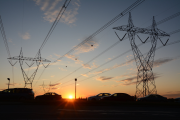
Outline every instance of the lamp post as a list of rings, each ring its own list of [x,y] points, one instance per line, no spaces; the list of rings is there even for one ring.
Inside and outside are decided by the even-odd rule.
[[[9,79],[8,88],[9,90],[10,78],[7,78],[8,81]]]
[[[77,78],[75,78],[75,100],[76,98],[76,84]]]

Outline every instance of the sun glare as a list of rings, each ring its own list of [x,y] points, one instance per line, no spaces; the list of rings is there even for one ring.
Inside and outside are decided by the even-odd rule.
[[[69,99],[72,99],[73,98],[71,94],[69,97]]]

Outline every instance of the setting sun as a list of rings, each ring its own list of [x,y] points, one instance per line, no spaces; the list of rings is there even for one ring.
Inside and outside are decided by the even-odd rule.
[[[73,98],[71,94],[69,97],[69,99],[72,99]]]

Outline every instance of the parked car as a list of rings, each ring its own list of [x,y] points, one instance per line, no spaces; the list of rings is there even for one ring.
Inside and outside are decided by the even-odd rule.
[[[175,97],[175,102],[179,102],[180,104],[180,97],[176,98]]]
[[[12,100],[16,99],[21,100],[30,99],[30,100],[34,99],[34,93],[32,89],[26,88],[9,88],[11,89],[6,89],[2,91],[0,91],[0,99],[2,100],[3,99],[7,99],[5,100],[10,99],[8,100],[14,99]]]
[[[43,95],[36,96],[35,100],[58,100],[62,99],[62,96],[54,92],[49,92],[47,93],[46,93]]]
[[[131,96],[125,93],[115,93],[110,96],[105,97],[101,98],[101,100],[106,101],[135,101],[135,100],[134,96]]]
[[[137,101],[142,101],[155,102],[163,102],[167,101],[167,98],[157,94],[151,94],[149,95],[148,95],[144,97],[138,98]]]
[[[99,100],[103,97],[112,95],[109,93],[100,93],[98,94],[97,95],[88,97],[88,101],[94,101]]]

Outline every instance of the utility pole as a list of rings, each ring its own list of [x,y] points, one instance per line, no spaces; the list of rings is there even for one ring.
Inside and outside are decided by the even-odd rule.
[[[75,78],[75,100],[76,98],[76,84],[77,78]]]
[[[8,88],[9,90],[10,78],[7,78],[8,82],[9,80],[8,86]]]

